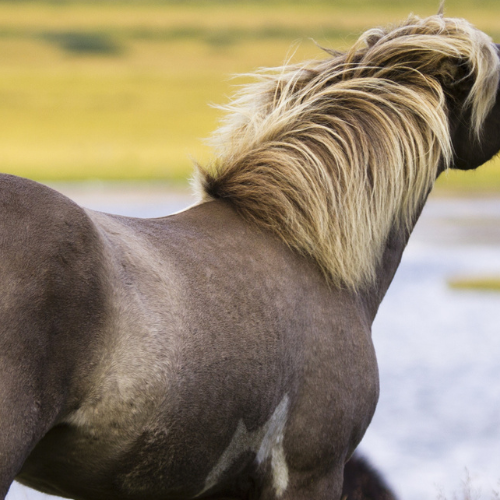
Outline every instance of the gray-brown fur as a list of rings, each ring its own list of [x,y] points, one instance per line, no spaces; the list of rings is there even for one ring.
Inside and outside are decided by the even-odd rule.
[[[356,287],[333,286],[314,260],[292,249],[280,237],[244,218],[229,200],[209,200],[181,213],[160,219],[141,220],[87,211],[49,188],[21,178],[0,175],[0,383],[0,500],[14,479],[43,491],[82,500],[159,500],[196,498],[230,499],[337,500],[341,497],[344,465],[362,437],[372,417],[378,397],[378,376],[370,326],[398,265],[411,230],[428,193],[423,191],[406,225],[394,224],[388,231],[376,265],[374,279]],[[497,97],[484,121],[480,144],[476,141],[474,108],[464,106],[472,88],[480,88],[472,77],[457,86],[455,95],[447,95],[450,140],[457,152],[449,166],[475,168],[500,149],[500,101]]]

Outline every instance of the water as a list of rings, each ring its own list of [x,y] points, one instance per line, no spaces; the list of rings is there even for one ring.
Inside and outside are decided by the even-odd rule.
[[[427,207],[408,247],[395,279],[381,308],[373,329],[381,376],[381,399],[375,417],[361,447],[382,471],[402,500],[416,500],[437,498],[442,495],[451,500],[456,492],[459,499],[464,482],[468,482],[476,498],[496,498],[494,492],[500,490],[500,293],[451,290],[446,283],[448,279],[459,276],[483,276],[493,274],[500,277],[500,199],[484,200],[432,200]]]
[[[381,396],[375,417],[361,445],[363,451],[383,474],[401,500],[437,499],[442,496],[452,500],[456,491],[458,499],[468,477],[477,498],[494,498],[493,490],[500,491],[500,294],[451,290],[446,281],[455,276],[500,275],[500,198],[483,199],[430,199],[416,228],[395,279],[382,305],[374,325],[373,334],[379,362],[381,381]],[[140,217],[155,217],[180,210],[194,200],[182,190],[167,190],[161,184],[139,188],[93,184],[79,187],[61,185],[57,187],[83,205],[94,209]],[[7,500],[48,500],[46,496],[14,484]]]

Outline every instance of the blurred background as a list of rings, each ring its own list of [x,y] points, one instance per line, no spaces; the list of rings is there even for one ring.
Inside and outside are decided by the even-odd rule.
[[[242,79],[232,80],[231,75],[252,71],[261,66],[276,66],[285,62],[325,57],[316,44],[340,49],[347,47],[367,28],[400,20],[412,12],[424,17],[436,13],[438,1],[320,0],[297,1],[147,0],[83,0],[23,1],[0,1],[0,163],[2,171],[39,180],[123,180],[184,181],[191,173],[192,157],[204,162],[211,154],[201,139],[209,136],[216,126],[220,114],[208,103],[225,103]],[[446,7],[446,15],[465,17],[495,38],[500,39],[500,2],[493,0],[449,0]],[[488,168],[466,180],[467,188],[500,189],[500,169]],[[452,176],[447,185],[460,188],[463,183]]]
[[[0,1],[0,171],[48,183],[89,208],[133,216],[156,217],[181,209],[194,202],[188,187],[193,161],[207,162],[211,151],[203,141],[216,127],[221,115],[210,103],[223,104],[248,77],[231,77],[263,67],[325,56],[317,45],[339,49],[348,48],[365,29],[402,20],[412,12],[422,17],[437,13],[439,0],[309,0],[305,1],[267,0],[62,0]],[[374,324],[374,337],[381,371],[381,398],[377,413],[361,448],[394,487],[401,500],[432,498],[497,498],[500,490],[500,240],[500,163],[496,159],[476,172],[450,173],[441,177],[419,223],[394,282]],[[500,43],[500,2],[496,0],[447,0],[445,15],[466,18]],[[40,499],[44,496],[15,484],[8,500]]]

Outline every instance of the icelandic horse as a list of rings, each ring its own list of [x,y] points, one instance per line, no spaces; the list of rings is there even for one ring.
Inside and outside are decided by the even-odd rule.
[[[228,107],[228,117],[216,136],[216,154],[211,164],[197,167],[201,202],[184,212],[157,219],[131,218],[86,210],[48,187],[11,175],[0,176],[0,499],[4,498],[13,480],[47,493],[80,500],[157,500],[182,499],[337,500],[341,497],[344,466],[370,423],[379,395],[378,373],[370,327],[399,263],[408,238],[437,176],[448,168],[470,170],[488,161],[500,148],[499,51],[490,38],[465,21],[437,15],[422,19],[413,16],[396,26],[369,30],[345,53],[327,50],[328,58],[261,72]]]

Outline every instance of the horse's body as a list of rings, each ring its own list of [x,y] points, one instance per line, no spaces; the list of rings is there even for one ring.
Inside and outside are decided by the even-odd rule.
[[[37,437],[49,431],[30,454],[18,476],[19,481],[53,494],[99,499],[192,497],[212,487],[234,496],[253,483],[270,491],[288,486],[288,478],[307,482],[320,456],[339,470],[363,434],[374,411],[378,393],[377,368],[370,336],[370,313],[355,294],[329,290],[318,269],[273,238],[246,223],[222,201],[208,202],[173,216],[149,220],[132,219],[83,210],[53,190],[23,179],[1,176],[2,229],[13,235],[2,245],[3,310],[41,326],[35,329],[9,323],[9,336],[27,346],[36,343],[37,349],[17,360],[25,373],[35,369],[39,379],[31,394],[35,401],[50,401],[48,407],[36,407]],[[4,435],[3,449],[24,461],[27,452],[13,436]],[[18,419],[25,404],[26,389],[18,389],[19,399],[3,408]],[[26,284],[24,290],[29,300],[18,302],[16,298],[18,280]],[[297,450],[297,460],[283,462],[283,447]],[[226,473],[245,470],[243,486]],[[285,430],[293,430],[294,439],[285,439]],[[67,317],[68,304],[78,304]]]
[[[231,195],[223,181],[207,174],[204,181],[210,198],[183,213],[145,221],[84,210],[50,188],[11,176],[0,176],[0,381],[0,499],[5,495],[13,479],[46,492],[83,500],[160,500],[194,498],[320,500],[341,498],[343,467],[369,425],[378,398],[378,376],[370,329],[379,305],[393,277],[410,233],[431,186],[427,181],[408,185],[418,191],[410,203],[402,190],[406,218],[403,224],[395,213],[386,217],[391,223],[382,235],[381,246],[363,272],[338,270],[326,257],[314,259],[314,252],[286,239],[286,231],[276,230],[276,221],[259,225],[257,215]],[[402,150],[428,155],[430,183],[449,163],[461,168],[475,168],[499,150],[498,57],[491,43],[480,38],[477,61],[488,62],[494,68],[469,70],[454,91],[443,91],[442,119],[426,137],[409,140]],[[367,206],[388,193],[377,187],[379,173],[368,172],[364,178],[369,184]],[[380,112],[370,115],[372,103],[359,116],[369,129]],[[414,85],[422,70],[416,63],[404,85]],[[307,150],[314,161],[325,156],[312,141]],[[480,144],[468,131],[480,123],[484,132]],[[338,196],[352,188],[348,181],[337,182]],[[380,100],[384,89],[365,82]],[[357,227],[355,222],[340,239],[342,243]],[[299,79],[294,83],[300,90],[308,84]],[[430,90],[419,80],[422,96]],[[395,83],[391,81],[388,96],[394,96]],[[451,147],[439,145],[445,135]],[[380,109],[393,111],[385,100]],[[438,15],[430,24],[444,23]],[[431,94],[429,112],[436,106]],[[463,60],[455,61],[463,74]],[[472,105],[463,104],[474,93]],[[237,186],[248,186],[249,176]],[[398,177],[424,174],[405,172]]]

